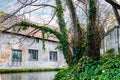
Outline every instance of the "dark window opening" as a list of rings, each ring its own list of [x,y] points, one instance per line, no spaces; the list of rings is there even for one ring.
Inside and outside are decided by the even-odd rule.
[[[50,51],[50,61],[57,61],[57,51]]]
[[[38,50],[30,49],[28,50],[30,51],[28,51],[30,55],[29,60],[32,61],[38,61]]]
[[[21,50],[17,50],[13,49],[12,52],[12,62],[22,62],[22,51]]]
[[[39,43],[39,39],[37,38],[34,40],[38,43]]]

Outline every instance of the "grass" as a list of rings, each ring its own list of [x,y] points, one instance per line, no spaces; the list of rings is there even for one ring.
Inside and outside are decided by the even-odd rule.
[[[16,73],[29,72],[43,72],[54,71],[58,71],[64,69],[62,68],[18,68],[14,69],[0,69],[0,73]]]

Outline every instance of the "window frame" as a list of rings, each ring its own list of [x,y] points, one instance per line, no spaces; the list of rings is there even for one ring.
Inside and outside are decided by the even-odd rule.
[[[12,62],[22,62],[22,50],[18,49],[12,49]],[[13,56],[15,55],[15,51],[18,51],[20,52],[20,60],[15,60]],[[18,56],[18,52],[17,53]],[[13,52],[14,52],[14,53],[13,54]]]
[[[49,60],[55,62],[59,61],[58,60],[58,52],[56,51],[49,51]]]
[[[38,61],[38,55],[39,51],[35,49],[28,49],[29,57],[29,61]],[[33,57],[34,54],[36,59],[33,59],[34,55]],[[32,55],[32,60],[31,58]],[[31,50],[31,51],[30,52],[30,50]]]

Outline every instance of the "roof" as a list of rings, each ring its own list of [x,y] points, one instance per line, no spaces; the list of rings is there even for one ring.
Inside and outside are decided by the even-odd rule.
[[[117,28],[120,28],[120,26],[114,26],[113,28],[108,31],[107,30],[106,36]]]
[[[26,36],[38,38],[42,39],[42,31],[35,30],[34,28],[30,27],[26,30],[22,30],[18,32],[18,30],[16,30],[10,29],[6,31],[9,33],[11,33],[14,34],[12,33]],[[14,19],[16,17],[13,17],[9,19],[0,25],[1,27],[0,26],[1,30],[4,30],[8,28],[14,24],[18,22],[24,21],[22,18],[18,18]],[[60,41],[52,34],[46,33],[45,36],[45,40],[53,41],[58,42]],[[59,31],[59,28],[55,26],[47,25],[44,26],[48,27],[52,29],[56,29],[55,30]],[[26,21],[37,25],[43,26],[43,24],[38,23],[28,20],[24,20]],[[33,34],[34,34],[34,35],[33,36]]]
[[[118,26],[114,26],[113,28],[106,32],[106,33],[103,38],[104,38],[117,28],[120,28],[119,24]]]

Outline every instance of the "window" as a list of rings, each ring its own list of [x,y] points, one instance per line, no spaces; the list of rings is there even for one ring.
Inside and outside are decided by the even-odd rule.
[[[13,48],[12,53],[12,62],[21,62],[22,60],[22,51],[20,50],[14,50]]]
[[[29,53],[30,55],[29,60],[32,61],[38,61],[38,50],[30,49],[29,48]]]
[[[50,61],[57,61],[57,52],[55,51],[50,51]]]
[[[39,39],[37,38],[35,39],[36,43],[39,43]]]

